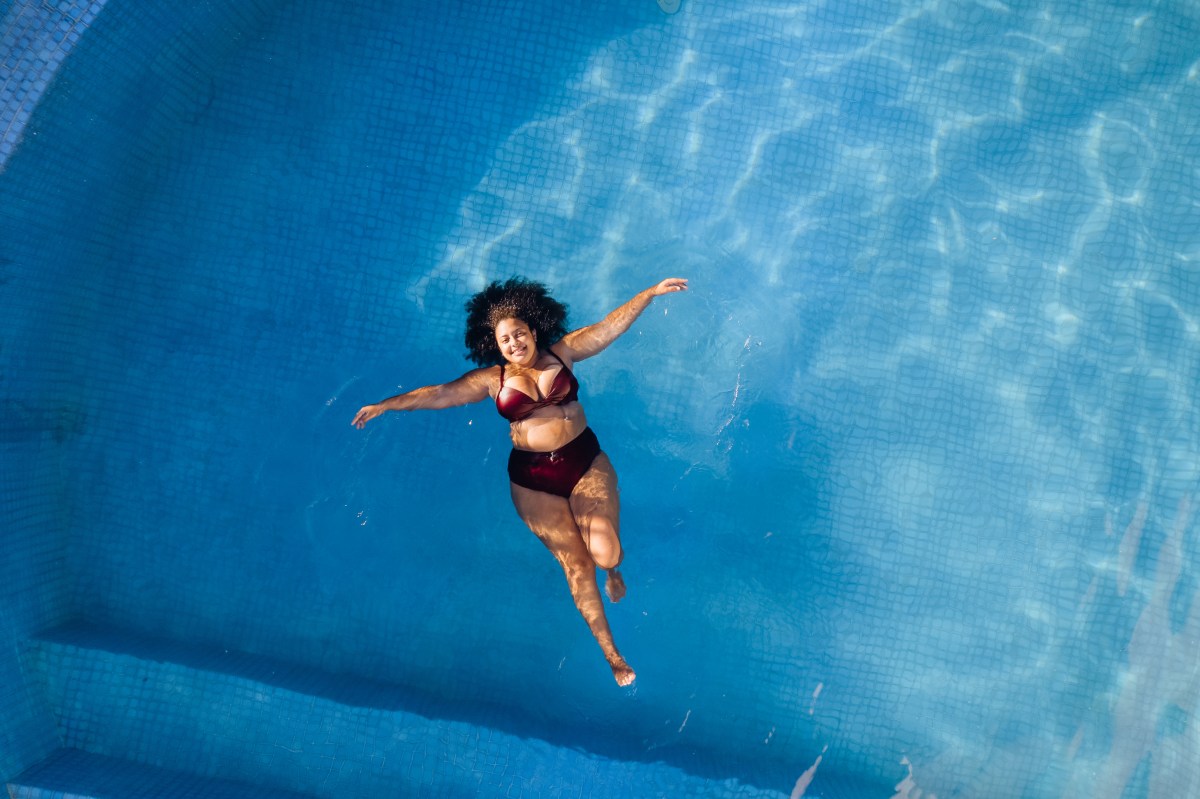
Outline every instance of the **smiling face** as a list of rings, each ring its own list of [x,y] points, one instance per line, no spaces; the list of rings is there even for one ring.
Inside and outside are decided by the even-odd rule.
[[[514,318],[506,318],[497,323],[495,330],[496,342],[503,357],[512,364],[524,367],[530,367],[537,359],[536,333],[522,320]]]

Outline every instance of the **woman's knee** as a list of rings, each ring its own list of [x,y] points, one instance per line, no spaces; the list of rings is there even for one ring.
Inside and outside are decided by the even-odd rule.
[[[622,554],[620,542],[615,528],[607,520],[595,519],[588,527],[587,547],[593,561],[598,567],[606,570],[614,568],[620,563]]]

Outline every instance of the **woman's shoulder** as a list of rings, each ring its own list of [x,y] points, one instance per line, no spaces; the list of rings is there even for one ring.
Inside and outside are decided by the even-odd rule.
[[[573,367],[575,362],[573,351],[560,339],[548,349],[553,356],[551,360],[557,359],[557,361],[569,368]]]

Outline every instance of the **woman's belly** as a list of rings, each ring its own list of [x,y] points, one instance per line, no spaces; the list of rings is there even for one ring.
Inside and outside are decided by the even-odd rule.
[[[511,425],[511,437],[515,448],[543,452],[555,450],[572,440],[588,426],[586,416],[580,403],[573,402],[568,404],[541,408],[527,418]]]

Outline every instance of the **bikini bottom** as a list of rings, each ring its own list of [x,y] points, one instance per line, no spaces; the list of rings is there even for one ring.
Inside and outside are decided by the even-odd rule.
[[[529,489],[557,495],[565,498],[570,496],[575,486],[590,467],[596,457],[601,451],[597,438],[590,428],[586,428],[578,436],[557,450],[546,452],[537,452],[513,449],[508,462],[508,474],[513,483]]]

